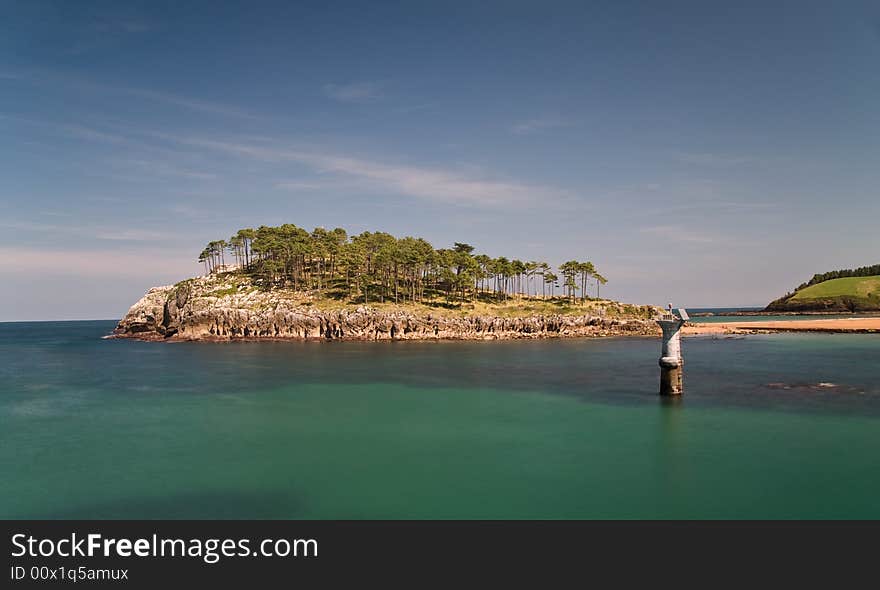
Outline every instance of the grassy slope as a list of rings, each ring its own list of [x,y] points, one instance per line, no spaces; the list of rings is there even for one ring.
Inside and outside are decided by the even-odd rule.
[[[844,312],[880,311],[880,276],[850,277],[829,280],[800,290],[791,296],[782,298],[771,303],[765,310],[772,311],[783,311],[802,312],[811,311]]]
[[[806,288],[799,291],[791,298],[795,301],[839,297],[868,297],[873,294],[880,295],[880,275],[870,277],[849,277],[829,280]]]

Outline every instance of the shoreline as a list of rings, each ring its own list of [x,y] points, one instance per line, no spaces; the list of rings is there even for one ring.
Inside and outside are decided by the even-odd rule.
[[[880,317],[880,310],[874,311],[858,311],[854,312],[843,310],[805,310],[801,311],[783,310],[774,311],[760,310],[753,311],[733,311],[716,314],[712,312],[701,312],[690,314],[694,318],[717,317],[761,317],[784,316],[839,316],[843,315],[855,318],[870,317]]]
[[[736,335],[741,334],[775,333],[784,332],[843,333],[880,333],[880,317],[853,317],[844,319],[817,319],[763,322],[759,321],[741,322],[689,323],[683,329],[683,335],[690,336],[720,334]]]
[[[104,339],[136,340],[146,342],[197,342],[220,343],[249,342],[402,342],[407,341],[430,342],[443,342],[533,340],[619,338],[656,338],[660,336],[659,328],[655,331],[646,323],[631,321],[609,326],[590,326],[598,329],[567,332],[520,332],[480,333],[476,332],[453,334],[414,333],[391,336],[389,332],[340,336],[317,335],[313,336],[222,336],[208,334],[167,337],[155,332],[123,333],[113,333],[106,335]],[[682,336],[689,337],[716,335],[739,335],[785,333],[868,334],[880,334],[880,317],[864,318],[759,322],[687,323],[682,330]]]
[[[660,329],[651,320],[619,320],[603,321],[585,316],[585,322],[554,330],[546,324],[539,326],[529,326],[527,321],[515,327],[496,331],[477,330],[413,330],[389,329],[355,333],[339,330],[337,326],[319,326],[318,329],[291,333],[287,335],[266,334],[262,335],[214,334],[202,330],[188,334],[177,332],[169,336],[151,330],[134,332],[117,330],[102,337],[108,340],[135,340],[145,342],[198,342],[219,343],[242,342],[394,342],[412,341],[427,342],[534,340],[585,338],[591,339],[621,337],[659,337]]]

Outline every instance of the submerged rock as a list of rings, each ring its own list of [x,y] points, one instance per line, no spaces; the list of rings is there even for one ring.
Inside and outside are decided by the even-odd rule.
[[[767,389],[797,392],[803,393],[828,392],[838,394],[857,394],[864,395],[866,392],[864,388],[851,385],[845,385],[829,382],[801,382],[797,383],[777,382],[766,383]]]

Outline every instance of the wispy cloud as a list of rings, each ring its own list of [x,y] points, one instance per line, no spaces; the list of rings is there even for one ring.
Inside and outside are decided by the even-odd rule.
[[[218,115],[250,119],[257,119],[261,117],[238,107],[169,92],[134,87],[120,86],[96,82],[78,77],[50,70],[28,69],[30,70],[12,71],[0,73],[0,78],[5,78],[25,81],[50,86],[61,86],[99,94],[121,94],[179,107],[192,111]]]
[[[736,212],[745,212],[768,211],[780,209],[780,204],[772,202],[756,202],[734,201],[719,201],[712,203],[707,203],[706,207],[729,213]]]
[[[178,277],[191,276],[198,267],[194,262],[176,250],[159,251],[152,249],[150,255],[134,252],[116,252],[104,250],[44,249],[17,247],[0,247],[0,272],[6,272],[17,275],[65,275],[113,278],[113,277],[143,280],[143,276]]]
[[[39,127],[77,139],[114,145],[126,145],[126,153],[146,152],[150,155],[143,157],[121,158],[114,157],[104,161],[108,166],[80,169],[81,174],[103,176],[133,182],[140,182],[157,176],[182,178],[194,180],[213,180],[219,176],[215,173],[184,166],[177,164],[193,155],[148,142],[126,130],[126,135],[117,132],[116,128],[108,131],[80,124],[67,124],[33,120],[15,116],[7,116],[0,114],[0,119],[6,119]],[[135,176],[129,173],[132,169],[136,171]]]
[[[353,83],[339,85],[335,84],[327,84],[322,87],[325,95],[332,99],[343,102],[368,102],[376,100],[383,96],[381,83],[376,82],[357,82]]]
[[[0,120],[7,120],[13,122],[50,130],[56,133],[60,133],[69,136],[90,141],[95,141],[114,144],[126,143],[130,141],[129,139],[120,135],[103,131],[81,124],[71,124],[54,122],[49,120],[41,120],[7,114],[0,114]]]
[[[334,182],[334,188],[338,189],[344,186],[380,190],[430,201],[489,207],[504,205],[522,205],[540,201],[545,206],[573,201],[574,195],[569,191],[552,186],[525,183],[511,179],[499,178],[483,171],[472,169],[455,169],[395,164],[330,152],[311,146],[281,146],[263,141],[257,143],[238,140],[218,140],[176,135],[148,130],[132,131],[141,136],[195,148],[202,148],[271,163],[293,162],[310,168],[314,173],[340,175]],[[66,125],[61,127],[65,132],[86,140],[115,144],[124,142],[151,149],[162,149],[153,144],[149,145],[134,137],[113,134],[81,125]],[[320,179],[320,187],[312,186],[313,181],[309,179],[278,182],[277,188],[292,190],[315,190],[327,188],[327,181]],[[200,179],[213,178],[211,174],[167,165],[156,170],[159,174],[174,174]],[[144,168],[153,164],[145,160],[134,159]]]
[[[689,176],[685,180],[670,178],[661,183],[646,182],[619,186],[607,193],[607,200],[619,206],[629,207],[635,215],[647,216],[658,223],[680,223],[684,220],[694,221],[701,220],[700,226],[705,225],[705,220],[725,216],[740,222],[743,217],[751,216],[753,226],[756,214],[761,214],[761,219],[766,219],[768,215],[781,213],[784,207],[780,201],[772,195],[755,195],[736,183],[702,178],[694,178]]]
[[[550,202],[570,197],[567,191],[553,187],[526,184],[510,180],[501,180],[481,177],[455,171],[414,166],[388,164],[349,156],[303,149],[284,149],[231,142],[189,138],[176,138],[180,142],[271,162],[294,162],[305,165],[321,173],[336,173],[368,181],[385,190],[426,200],[485,206],[496,206],[504,204],[524,204],[537,201]]]
[[[138,229],[113,229],[98,231],[93,235],[98,239],[112,241],[139,241],[149,242],[167,239],[172,236],[166,232],[162,232]]]
[[[217,178],[216,174],[179,167],[160,161],[136,159],[124,159],[118,161],[124,165],[130,165],[149,173],[164,176],[178,177],[196,180],[211,180]]]
[[[28,231],[45,232],[57,230],[60,226],[49,224],[35,222],[16,220],[5,220],[0,222],[0,228],[8,230]]]
[[[536,133],[550,129],[570,126],[571,122],[562,119],[557,117],[542,117],[522,121],[511,126],[510,131],[515,134],[520,135],[526,135]]]
[[[104,50],[117,44],[128,37],[143,34],[154,30],[155,26],[147,20],[133,16],[118,17],[113,15],[103,15],[95,20],[81,25],[75,25],[68,28],[68,32],[73,36],[73,43],[67,48],[66,53],[72,55],[80,55],[99,50]]]
[[[23,231],[32,234],[44,234],[72,236],[117,242],[140,242],[169,241],[178,238],[173,233],[133,228],[128,229],[111,226],[89,226],[65,224],[53,224],[23,220],[10,220],[0,222],[0,228],[15,231]]]
[[[743,156],[737,156],[709,153],[701,153],[685,152],[676,154],[676,159],[683,163],[712,166],[734,166],[753,162],[754,158]]]
[[[0,120],[6,120],[21,124],[49,130],[53,132],[84,140],[115,144],[130,143],[134,142],[129,138],[115,133],[113,133],[96,129],[92,127],[77,123],[72,124],[66,123],[61,123],[46,119],[35,119],[7,114],[0,114]]]
[[[92,31],[102,33],[139,33],[148,32],[154,29],[154,25],[146,20],[134,19],[104,19],[91,24],[88,28]]]
[[[190,110],[212,114],[252,119],[256,119],[260,117],[237,107],[191,98],[169,93],[136,88],[113,88],[114,91],[128,94],[150,100],[181,107]]]
[[[275,184],[274,188],[281,190],[293,192],[298,192],[336,190],[353,186],[351,182],[337,181],[282,181]]]
[[[638,232],[655,236],[663,241],[684,243],[707,244],[722,241],[720,237],[707,235],[686,227],[675,225],[656,225],[658,226],[641,227]]]
[[[75,124],[61,125],[61,128],[64,132],[74,137],[92,141],[97,141],[116,144],[126,143],[129,141],[125,137],[118,135],[96,130],[86,126]]]
[[[427,102],[423,103],[400,107],[395,111],[402,114],[407,114],[431,109],[435,107],[440,103],[437,102]]]

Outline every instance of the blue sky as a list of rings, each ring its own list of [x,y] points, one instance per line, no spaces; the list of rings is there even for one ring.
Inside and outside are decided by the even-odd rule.
[[[195,257],[207,240],[227,237],[240,227],[286,223],[423,236],[438,247],[465,240],[489,255],[560,262],[572,258],[592,260],[610,281],[603,293],[630,302],[698,306],[763,305],[817,272],[880,262],[878,181],[880,177],[880,10],[866,2],[246,2],[0,2],[0,320],[119,317],[151,285],[168,284],[199,272]]]

